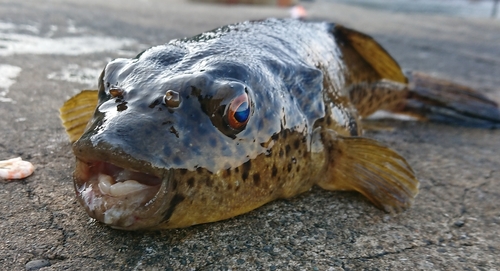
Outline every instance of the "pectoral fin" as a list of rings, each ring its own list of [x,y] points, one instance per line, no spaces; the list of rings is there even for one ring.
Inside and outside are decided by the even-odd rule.
[[[60,113],[60,117],[71,142],[75,142],[83,133],[89,120],[91,119],[98,102],[97,90],[83,90],[83,91],[66,101],[63,106],[59,109]]]
[[[374,205],[388,212],[399,212],[411,206],[415,197],[418,193],[419,182],[415,177],[413,171],[404,158],[392,150],[384,146],[377,141],[365,138],[353,137],[348,138],[335,136],[333,132],[326,132],[323,136],[324,142],[328,142],[331,144],[324,144],[327,148],[329,157],[329,168],[325,178],[317,183],[321,187],[328,190],[353,190],[359,192],[368,198]]]

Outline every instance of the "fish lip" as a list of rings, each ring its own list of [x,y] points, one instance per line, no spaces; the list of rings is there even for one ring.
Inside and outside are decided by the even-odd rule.
[[[93,218],[113,228],[127,230],[143,229],[152,228],[160,223],[167,201],[169,188],[173,170],[165,170],[161,177],[148,173],[144,173],[123,167],[121,167],[111,162],[97,161],[87,161],[77,157],[76,168],[74,174],[74,188],[78,199],[89,215]],[[127,173],[125,175],[137,177],[144,176],[149,178],[143,184],[139,179],[138,183],[145,185],[142,190],[134,191],[125,195],[116,196],[105,193],[99,186],[98,174],[103,174],[108,175],[114,170]],[[111,176],[116,184],[125,180],[117,180],[117,176]],[[149,169],[150,172],[154,171]]]

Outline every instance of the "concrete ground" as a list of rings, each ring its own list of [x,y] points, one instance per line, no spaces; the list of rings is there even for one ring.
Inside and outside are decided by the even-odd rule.
[[[354,193],[328,192],[316,189],[290,200],[277,201],[244,215],[225,221],[182,229],[157,232],[125,232],[111,229],[90,219],[76,201],[72,187],[73,155],[58,117],[58,109],[66,99],[81,89],[94,87],[101,68],[113,57],[130,57],[153,45],[164,43],[173,38],[188,36],[232,22],[275,16],[288,16],[288,9],[273,7],[211,5],[175,0],[100,1],[58,0],[36,1],[0,0],[0,160],[20,156],[38,167],[32,176],[22,181],[0,182],[0,270],[305,270],[499,270],[500,263],[500,131],[459,128],[436,124],[392,121],[385,123],[396,128],[366,134],[393,147],[409,160],[421,181],[421,192],[410,210],[395,216],[385,214]],[[449,18],[445,17],[386,13],[341,5],[318,2],[307,5],[311,17],[331,20],[359,29],[376,37],[405,68],[423,71],[467,84],[500,101],[500,20]]]

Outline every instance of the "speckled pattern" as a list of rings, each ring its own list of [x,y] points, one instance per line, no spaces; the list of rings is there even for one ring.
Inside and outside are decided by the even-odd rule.
[[[164,181],[160,190],[153,200],[133,213],[136,221],[120,219],[111,223],[116,228],[167,228],[182,227],[224,219],[247,212],[277,198],[287,198],[309,190],[319,179],[328,180],[334,177],[325,169],[334,161],[325,158],[330,149],[336,149],[335,143],[328,143],[328,149],[324,149],[322,140],[335,140],[335,135],[355,136],[360,134],[357,113],[349,99],[346,85],[361,80],[368,82],[380,79],[380,75],[370,69],[342,36],[336,34],[336,26],[330,23],[269,19],[225,26],[188,39],[174,40],[167,44],[148,49],[133,59],[116,59],[107,65],[100,78],[98,107],[84,134],[74,145],[74,151],[81,169],[95,161],[106,161],[120,167],[161,177]],[[250,118],[243,128],[234,129],[227,124],[228,106],[236,97],[247,94],[250,106]],[[91,216],[103,221],[103,215],[111,203],[96,204],[81,192],[87,177],[85,170],[76,170],[75,177],[77,194]],[[178,100],[174,106],[164,103],[165,92],[178,93]],[[332,131],[332,136],[321,136],[326,131]],[[334,190],[338,186],[324,185]]]
[[[324,191],[317,188],[287,200],[277,200],[245,214],[226,220],[179,229],[149,232],[115,230],[90,218],[76,199],[71,178],[75,164],[74,156],[58,115],[58,110],[66,100],[83,89],[96,88],[97,79],[107,61],[119,57],[133,57],[148,47],[164,43],[171,39],[195,35],[205,30],[239,21],[276,16],[289,16],[286,8],[262,6],[203,4],[194,1],[176,0],[148,1],[87,1],[67,0],[33,1],[4,0],[0,6],[1,21],[23,26],[36,24],[41,31],[37,36],[46,38],[53,25],[58,27],[55,38],[63,36],[77,37],[89,35],[135,39],[139,44],[121,50],[75,56],[20,54],[0,57],[4,63],[20,67],[22,71],[7,96],[18,102],[0,104],[0,155],[2,159],[19,156],[37,166],[34,174],[23,181],[0,182],[0,225],[0,270],[24,270],[38,263],[50,261],[41,271],[80,270],[332,270],[494,270],[500,266],[500,170],[500,131],[453,127],[442,124],[388,120],[382,123],[390,129],[367,132],[366,136],[387,144],[404,156],[414,169],[421,182],[421,189],[412,208],[398,215],[389,215],[376,208],[358,193]],[[310,17],[337,22],[368,33],[377,39],[405,69],[416,70],[472,86],[500,102],[500,20],[458,18],[382,12],[321,1],[306,4]],[[78,64],[79,69],[94,68],[99,70],[85,77],[89,84],[47,78],[48,74],[67,70],[69,63]],[[85,28],[88,32],[65,34],[69,17],[77,28]],[[17,31],[26,35],[27,29]],[[98,44],[105,45],[106,38]]]

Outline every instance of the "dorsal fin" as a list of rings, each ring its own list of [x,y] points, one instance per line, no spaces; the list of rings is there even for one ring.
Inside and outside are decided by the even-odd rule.
[[[407,79],[401,69],[399,65],[380,44],[371,37],[362,33],[336,24],[334,30],[334,35],[343,42],[347,42],[380,76],[380,79],[387,79],[396,82],[403,83],[407,83]]]
[[[60,117],[71,142],[75,142],[83,133],[85,129],[87,124],[92,117],[98,102],[97,90],[83,90],[78,94],[74,96],[64,103],[62,107],[59,109],[60,113]]]

